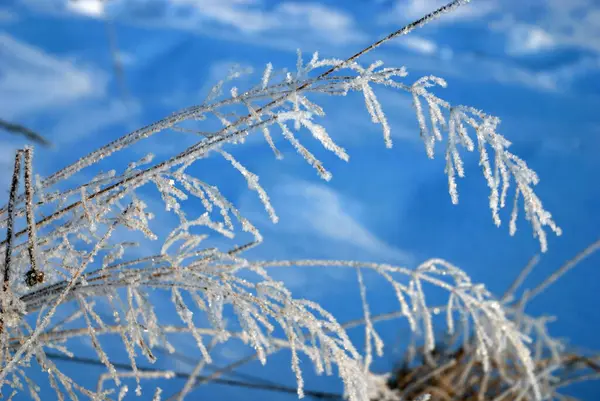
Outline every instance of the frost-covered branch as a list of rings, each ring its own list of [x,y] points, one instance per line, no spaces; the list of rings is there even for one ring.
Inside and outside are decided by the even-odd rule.
[[[114,140],[46,178],[33,176],[32,149],[17,152],[8,205],[0,209],[0,227],[6,227],[7,237],[0,244],[4,285],[1,296],[0,363],[0,387],[25,389],[39,399],[38,387],[28,381],[26,372],[35,358],[60,400],[64,389],[71,399],[77,399],[76,392],[94,399],[108,399],[110,394],[102,388],[107,378],[120,388],[119,399],[126,395],[119,372],[101,341],[106,335],[117,337],[128,358],[138,395],[141,391],[141,379],[149,376],[137,367],[141,358],[154,363],[156,346],[173,350],[172,336],[181,335],[194,342],[202,358],[196,365],[195,374],[211,361],[210,347],[237,337],[253,348],[262,364],[275,351],[286,347],[291,353],[291,368],[296,377],[298,396],[303,396],[302,358],[310,361],[318,373],[332,374],[335,369],[345,384],[345,394],[351,401],[368,401],[371,362],[384,348],[375,328],[363,274],[372,270],[385,279],[395,291],[401,313],[415,333],[423,333],[426,354],[433,354],[436,344],[433,312],[426,300],[426,285],[447,292],[446,325],[452,333],[457,314],[463,326],[464,340],[474,346],[473,364],[480,363],[486,372],[508,351],[522,367],[521,388],[541,400],[540,375],[520,326],[507,317],[510,309],[492,297],[482,285],[473,284],[463,271],[445,261],[433,258],[413,270],[396,266],[345,261],[299,261],[257,262],[246,259],[243,252],[263,242],[260,232],[209,178],[200,178],[193,168],[207,157],[221,158],[240,174],[250,189],[256,192],[272,222],[278,222],[276,210],[258,177],[235,158],[235,150],[251,134],[260,132],[277,159],[283,157],[274,138],[280,134],[326,181],[332,177],[321,161],[304,145],[306,133],[342,160],[349,161],[348,152],[334,141],[321,123],[326,110],[316,102],[317,95],[341,96],[360,91],[372,122],[382,126],[384,145],[392,147],[391,126],[376,95],[376,86],[385,86],[411,95],[428,157],[434,157],[436,142],[444,142],[451,201],[458,202],[455,176],[465,175],[459,148],[477,152],[489,188],[493,221],[498,225],[511,182],[515,183],[514,204],[509,226],[511,235],[515,231],[519,199],[542,247],[546,249],[546,228],[561,233],[533,190],[539,179],[524,161],[508,151],[510,143],[496,131],[500,120],[471,107],[450,104],[430,91],[431,87],[447,85],[441,78],[427,76],[409,83],[405,67],[388,68],[380,61],[363,66],[358,58],[394,37],[402,35],[469,1],[455,0],[344,60],[320,58],[315,52],[307,63],[299,50],[295,72],[274,69],[270,62],[255,85],[247,88],[227,87],[244,72],[233,68],[228,77],[216,84],[205,101]],[[296,297],[282,284],[267,273],[272,266],[318,265],[322,268],[349,267],[356,270],[367,342],[364,356],[353,346],[344,326],[317,303]],[[69,341],[82,335],[89,339],[106,372],[95,391],[79,386],[45,355],[48,349],[69,355]],[[121,167],[114,155],[160,133],[170,135],[175,132],[198,133],[198,142],[161,161],[150,154]],[[212,235],[228,239],[250,236],[245,245],[221,249],[205,245]],[[156,213],[168,213],[177,221],[171,226],[153,223]],[[24,162],[24,194],[18,195],[23,158]],[[147,195],[154,189],[160,197],[159,207]],[[181,398],[198,384],[191,380],[183,389]],[[106,163],[112,168],[106,172],[93,171]],[[82,182],[78,173],[96,175]],[[175,317],[180,325],[168,320]]]

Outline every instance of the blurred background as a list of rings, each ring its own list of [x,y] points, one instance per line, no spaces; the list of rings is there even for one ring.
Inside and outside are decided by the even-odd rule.
[[[307,60],[315,50],[323,57],[344,58],[386,34],[444,4],[444,0],[323,0],[319,1],[217,0],[3,0],[0,4],[0,189],[0,201],[6,203],[14,151],[28,143],[35,145],[35,172],[45,176],[119,136],[155,121],[179,109],[201,103],[213,85],[233,67],[256,72],[240,77],[240,88],[258,83],[265,64],[294,70],[298,47]],[[273,226],[253,193],[233,170],[209,164],[213,181],[261,229],[266,241],[248,257],[268,259],[325,258],[371,260],[413,267],[430,257],[444,258],[458,265],[499,296],[540,247],[522,215],[514,238],[509,236],[506,210],[501,228],[494,227],[488,207],[488,188],[479,170],[477,154],[465,156],[466,178],[459,181],[460,204],[452,206],[448,193],[442,152],[431,162],[425,153],[409,95],[379,87],[375,90],[391,125],[394,147],[386,150],[379,126],[372,124],[360,94],[319,99],[327,114],[322,123],[336,142],[348,150],[352,160],[348,165],[314,144],[311,149],[334,175],[330,183],[323,182],[287,143],[280,146],[286,158],[277,161],[265,141],[252,139],[235,150],[235,156],[259,176],[281,219]],[[388,66],[408,68],[407,83],[429,73],[447,79],[449,87],[435,92],[452,103],[473,106],[503,119],[500,132],[513,142],[512,151],[527,161],[542,179],[536,191],[565,233],[560,237],[549,236],[549,249],[525,285],[533,286],[600,235],[600,3],[596,0],[475,0],[470,4],[365,56],[363,63],[382,59]],[[568,338],[574,348],[600,350],[600,297],[600,255],[593,255],[529,305],[531,315],[552,314],[559,319],[550,326],[552,336]],[[320,302],[342,322],[362,316],[355,273],[284,269],[272,273],[300,296]],[[196,390],[189,399],[293,400],[297,395],[211,383]],[[241,367],[236,372],[294,387],[295,382],[286,353],[273,356],[264,368],[256,360]],[[374,360],[373,371],[389,372],[401,356],[409,329],[397,323],[380,326],[386,349],[385,357]],[[134,152],[118,156],[123,161],[136,160],[148,151],[163,157],[174,153],[175,146],[197,142],[193,134],[171,133],[143,143]],[[317,377],[306,367],[306,389],[338,393],[342,387],[337,378]],[[227,365],[253,351],[237,343],[217,348],[214,364]],[[93,385],[102,368],[60,362],[66,371]],[[163,364],[182,372],[190,372],[199,353],[190,339],[189,359],[172,357]],[[393,293],[372,291],[369,300],[375,312],[395,309]],[[571,387],[570,394],[591,401],[600,398],[600,384],[591,382]],[[170,395],[184,384],[180,378],[160,385]],[[352,337],[360,346],[363,332],[357,331]],[[153,391],[145,391],[141,399],[151,399]],[[81,353],[95,354],[83,344]]]

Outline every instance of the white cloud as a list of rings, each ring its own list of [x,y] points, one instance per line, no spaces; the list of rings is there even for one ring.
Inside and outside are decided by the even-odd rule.
[[[410,49],[421,54],[432,55],[438,52],[438,46],[434,41],[424,38],[417,36],[412,35],[408,35],[401,40],[393,43],[397,43],[402,46]]]
[[[272,45],[277,43],[294,41],[297,48],[298,38],[301,34],[303,43],[312,42],[327,43],[338,45],[353,43],[362,40],[364,36],[357,27],[353,17],[345,11],[316,2],[282,2],[268,8],[262,0],[171,0],[160,10],[159,15],[153,14],[148,23],[166,25],[175,29],[185,29],[208,35],[233,39],[239,41],[250,40],[254,43],[264,45]],[[125,21],[144,20],[143,7],[127,7],[128,1],[113,4],[115,10],[120,8],[124,11],[120,15]]]
[[[440,76],[448,80],[453,77],[465,79],[471,82],[494,82],[512,85],[519,85],[542,91],[551,91],[564,90],[564,87],[559,87],[554,71],[550,71],[545,73],[529,70],[513,63],[508,63],[503,59],[497,59],[466,53],[454,53],[451,58],[442,57],[438,58],[407,54],[398,55],[397,52],[389,52],[380,57],[386,60],[388,66],[397,65],[407,65],[409,73],[416,80],[416,76],[409,66],[414,66],[420,70],[433,75]],[[437,91],[443,97],[443,91]]]
[[[0,58],[2,62],[0,66],[0,107],[3,117],[9,119],[21,117],[42,111],[64,107],[82,99],[91,98],[104,95],[107,77],[100,72],[76,67],[73,63],[49,54],[40,49],[18,40],[6,34],[0,34]]]
[[[97,69],[78,66],[64,58],[55,56],[5,34],[0,34],[0,111],[2,118],[23,124],[41,134],[56,145],[85,140],[92,134],[105,127],[132,120],[139,115],[140,107],[134,100],[125,105],[121,102],[109,99],[107,91],[109,75]],[[0,162],[0,179],[4,176],[8,170],[3,167],[5,163]],[[5,143],[0,143],[1,148],[7,147]]]
[[[371,255],[375,255],[380,258],[402,263],[411,263],[414,257],[411,253],[398,249],[387,244],[378,238],[351,215],[349,211],[359,209],[358,205],[350,199],[346,199],[331,188],[325,185],[295,180],[277,188],[274,194],[276,198],[276,204],[285,205],[286,210],[280,210],[281,214],[286,213],[285,219],[282,216],[280,229],[298,233],[305,232],[358,248]]]
[[[243,32],[258,32],[263,31],[272,27],[273,23],[272,19],[267,13],[263,13],[257,2],[248,0],[171,0],[174,5],[183,5],[192,7],[193,11],[201,18],[232,27]]]
[[[486,56],[495,52],[494,37],[489,40],[491,49],[483,49],[479,54],[464,52],[453,53],[439,44],[445,37],[432,35],[437,41],[431,43],[409,35],[397,41],[397,45],[411,50],[422,55],[438,56],[429,58],[421,57],[409,62],[411,55],[403,55],[402,65],[417,65],[420,69],[446,77],[453,75],[472,80],[482,80],[521,85],[542,91],[563,92],[579,77],[600,69],[600,3],[594,0],[530,0],[524,4],[522,0],[484,0],[465,5],[442,17],[432,25],[438,26],[450,22],[485,22],[491,30],[503,36],[505,40],[504,46],[507,54],[517,56],[535,54],[567,48],[591,51],[598,54],[552,68],[537,70],[529,66],[521,65],[510,58]],[[382,17],[382,21],[398,24],[414,20],[448,2],[444,0],[396,0],[392,11]],[[452,59],[450,63],[439,61]]]
[[[72,11],[76,13],[81,14],[88,16],[95,17],[103,17],[105,10],[105,4],[104,0],[71,0],[67,2],[67,8]]]
[[[279,5],[275,11],[273,16],[278,22],[279,28],[292,27],[298,29],[307,29],[318,35],[326,35],[333,42],[342,44],[353,41],[361,36],[351,16],[341,11],[323,5],[318,3],[303,3],[287,2]]]
[[[18,1],[37,13],[43,13],[56,16],[69,17],[75,16],[93,18],[103,18],[109,13],[109,9],[116,3],[126,3],[132,0],[112,0],[108,1],[104,0],[18,0]]]
[[[559,66],[541,71],[528,73],[534,74],[533,79],[527,79],[527,83],[532,83],[543,89],[565,92],[576,79],[586,75],[600,70],[600,4],[595,0],[531,0],[527,7],[522,7],[521,0],[507,0],[501,3],[503,15],[500,19],[490,23],[490,29],[504,36],[506,53],[513,56],[536,54],[541,54],[563,49],[580,50],[584,51],[577,60],[571,61],[566,60]]]
[[[18,40],[9,35],[0,33],[0,107],[0,113],[5,120],[21,123],[38,132],[54,143],[60,142],[64,136],[76,129],[83,133],[90,129],[90,124],[103,124],[115,120],[111,114],[101,115],[91,113],[90,104],[101,101],[105,94],[108,76],[102,72],[78,67],[71,62],[47,53],[40,49]],[[11,145],[12,138],[8,137],[0,141],[0,188],[6,188],[6,184],[11,171],[12,159],[18,140]],[[36,118],[44,116],[44,127],[36,127]],[[63,127],[56,131],[53,127]]]
[[[447,46],[441,46],[433,40],[419,36],[412,33],[402,37],[397,40],[391,42],[392,45],[401,47],[419,55],[434,57],[438,59],[449,60],[453,58],[454,54],[453,50]]]
[[[598,52],[600,52],[600,4],[595,0],[573,0],[569,1],[557,0],[549,0],[545,5],[543,17],[536,21],[536,25],[540,26],[547,30],[555,39],[557,43],[566,46],[573,46]]]
[[[520,55],[537,53],[554,49],[557,44],[555,37],[545,29],[537,25],[522,22],[515,20],[513,16],[504,16],[503,18],[490,24],[491,29],[505,34],[506,38],[505,48],[507,53],[511,55]]]
[[[536,26],[526,25],[520,25],[511,30],[510,30],[507,48],[508,52],[515,55],[522,54],[535,53],[553,48],[555,44],[553,37],[546,31]]]
[[[321,47],[329,44],[337,46],[359,42],[365,40],[365,35],[358,27],[352,15],[339,8],[328,6],[315,1],[286,1],[271,5],[263,0],[114,0],[107,2],[100,0],[78,0],[71,4],[63,0],[19,0],[34,10],[64,17],[71,17],[75,15],[99,18],[108,16],[127,24],[139,24],[150,26],[191,31],[208,36],[239,42],[249,42],[256,45],[296,49],[300,44],[304,47]]]
[[[502,19],[489,25],[492,29],[507,35],[508,49],[525,52],[549,50],[555,47],[573,47],[600,53],[600,4],[595,0],[532,0],[528,7],[522,7],[522,0],[508,0],[501,3],[504,14]]]

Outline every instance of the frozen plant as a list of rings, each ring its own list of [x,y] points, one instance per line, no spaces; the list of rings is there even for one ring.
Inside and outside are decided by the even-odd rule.
[[[437,400],[472,401],[487,400],[493,401],[510,400],[528,401],[537,399],[524,379],[528,374],[524,366],[518,362],[521,358],[513,349],[504,347],[495,351],[491,358],[491,367],[487,367],[479,360],[477,338],[468,327],[454,327],[451,319],[456,312],[455,304],[450,302],[446,305],[438,306],[432,309],[448,319],[446,336],[441,337],[434,350],[428,349],[427,344],[417,347],[418,338],[412,338],[403,358],[393,373],[374,375],[373,383],[377,383],[371,397],[373,401],[412,399],[428,394]],[[563,393],[564,389],[575,383],[600,379],[600,353],[574,349],[563,340],[551,336],[548,324],[555,320],[552,316],[535,317],[526,312],[527,304],[580,262],[600,249],[600,240],[596,240],[537,286],[522,291],[520,296],[515,295],[539,260],[538,256],[533,257],[501,298],[506,315],[521,332],[531,339],[532,360],[542,399],[562,401],[576,399]],[[373,322],[387,321],[403,317],[396,314],[385,314],[369,318]]]
[[[465,175],[460,150],[477,151],[489,189],[493,223],[500,225],[500,211],[505,205],[510,183],[514,183],[513,207],[509,227],[514,234],[520,201],[544,252],[546,248],[546,229],[561,233],[533,190],[539,179],[526,163],[508,150],[510,142],[497,132],[500,119],[468,106],[453,106],[430,91],[435,86],[445,87],[445,80],[431,75],[406,83],[406,68],[384,67],[382,61],[363,66],[358,58],[385,42],[407,33],[469,1],[456,0],[395,32],[345,60],[320,58],[316,52],[306,63],[299,51],[295,72],[277,71],[268,63],[257,85],[246,90],[228,87],[243,71],[233,70],[229,76],[216,84],[203,104],[193,106],[115,140],[45,178],[33,175],[33,148],[20,149],[16,156],[8,204],[0,210],[0,225],[6,229],[6,239],[0,243],[3,278],[0,325],[0,388],[5,392],[27,391],[35,399],[40,399],[39,386],[28,377],[36,366],[44,371],[58,399],[75,399],[82,395],[95,400],[125,397],[129,388],[122,381],[134,377],[137,395],[142,393],[142,380],[176,377],[176,371],[142,368],[143,360],[155,363],[157,347],[175,351],[173,336],[193,336],[202,358],[175,399],[182,399],[194,388],[219,376],[197,379],[211,359],[211,350],[219,343],[238,339],[252,346],[263,364],[271,354],[283,348],[291,351],[291,368],[296,374],[298,396],[304,395],[300,358],[309,359],[319,373],[339,373],[350,401],[365,401],[369,398],[370,364],[375,354],[381,354],[383,345],[371,322],[363,271],[373,271],[389,282],[396,294],[400,311],[415,332],[423,332],[428,352],[435,348],[433,321],[423,287],[434,286],[447,292],[449,305],[460,314],[462,324],[471,324],[477,359],[487,368],[499,351],[511,350],[524,369],[523,388],[537,399],[544,398],[525,334],[507,316],[508,310],[480,284],[472,283],[467,274],[448,262],[432,258],[413,270],[398,266],[347,261],[252,261],[243,257],[245,251],[263,242],[258,230],[215,185],[195,175],[192,168],[206,157],[221,157],[234,167],[258,195],[274,224],[279,218],[257,176],[245,168],[232,154],[248,135],[260,132],[278,159],[282,157],[272,137],[280,133],[326,181],[332,175],[298,138],[306,132],[341,159],[348,162],[349,154],[332,139],[318,120],[326,113],[312,98],[313,94],[340,96],[360,91],[372,121],[382,127],[385,146],[392,147],[390,126],[372,87],[386,85],[412,96],[427,156],[434,157],[437,142],[445,143],[446,170],[451,200],[458,203],[456,178]],[[353,346],[343,325],[317,303],[297,297],[267,273],[270,267],[292,265],[353,268],[356,272],[364,307],[367,346],[363,354]],[[199,133],[198,142],[166,160],[155,161],[151,153],[117,172],[118,162],[110,163],[110,156],[152,136],[169,130]],[[101,376],[96,389],[86,388],[61,371],[50,351],[77,358],[69,349],[72,338],[87,337],[107,372]],[[148,206],[147,187],[157,188],[166,209],[179,222],[164,239],[153,231],[152,219],[161,209]],[[231,239],[241,234],[240,229],[253,237],[247,244],[219,250],[205,245],[210,232]],[[103,339],[110,335],[119,337],[129,359],[129,371],[116,364]],[[75,174],[107,162],[113,169],[82,183]],[[174,324],[156,308],[166,294],[180,323]],[[195,127],[198,121],[215,119],[223,127],[212,131]],[[160,241],[160,251],[152,255],[142,244],[147,241]],[[204,316],[210,324],[201,324],[198,314]],[[161,399],[161,390],[155,390],[154,400]],[[115,388],[105,389],[105,382],[112,381]],[[192,199],[196,201],[193,208],[185,206]]]

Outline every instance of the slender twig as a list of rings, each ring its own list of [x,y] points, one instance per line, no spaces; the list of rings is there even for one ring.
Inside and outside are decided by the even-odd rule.
[[[40,275],[37,265],[37,242],[35,218],[33,204],[32,166],[33,150],[31,147],[25,147],[24,151],[25,159],[24,184],[26,197],[25,201],[28,238],[28,244],[27,248],[31,266],[31,271],[27,273],[28,275],[26,279],[28,285],[32,286],[43,281],[43,275]]]
[[[122,58],[120,54],[118,45],[116,27],[114,26],[114,22],[107,17],[105,20],[105,25],[107,38],[113,64],[113,70],[121,92],[122,97],[125,102],[129,101],[130,96],[123,68]]]
[[[196,380],[201,381],[224,385],[241,387],[253,389],[259,389],[292,394],[296,394],[298,390],[294,387],[281,385],[247,382],[233,379],[213,378],[209,376],[196,375]],[[105,366],[102,362],[95,359],[83,357],[70,357],[62,354],[46,352],[46,356],[51,359],[96,366]],[[344,399],[341,394],[310,390],[304,390],[305,395],[318,399]],[[116,362],[112,364],[117,368],[124,370],[131,370],[130,364]],[[161,370],[141,366],[137,366],[139,371],[148,372],[162,372]],[[188,379],[190,378],[190,374],[174,371],[174,377]]]
[[[539,263],[540,257],[539,255],[534,255],[529,261],[526,266],[522,269],[520,273],[503,295],[501,299],[502,302],[506,302],[511,300],[515,292],[522,284],[526,278],[531,272],[535,266]]]
[[[422,384],[428,381],[432,377],[438,375],[448,369],[453,367],[457,362],[454,358],[444,364],[434,369],[427,374],[417,379],[404,389],[402,391],[403,394],[407,394]]]
[[[472,0],[454,0],[436,10],[392,33],[374,43],[351,56],[341,63],[331,68],[319,76],[317,79],[323,78],[338,70],[347,66],[360,57],[385,43],[399,36],[405,35],[417,28],[421,27],[445,14],[454,10],[460,6],[468,3]],[[303,89],[303,87],[299,87],[298,90]]]
[[[0,128],[10,133],[18,135],[23,135],[28,139],[33,141],[46,147],[50,147],[51,143],[39,134],[24,126],[1,119],[0,120]]]
[[[196,381],[193,385],[188,391],[191,391],[204,384],[218,380],[223,375],[232,372],[239,367],[257,359],[258,357],[258,353],[254,353],[245,357],[211,373],[211,374]],[[169,401],[174,401],[179,393],[166,400]],[[297,393],[297,389],[294,387],[294,393]],[[274,351],[278,350],[280,347],[276,347]]]
[[[68,177],[77,171],[88,166],[141,139],[146,138],[164,129],[169,128],[180,122],[197,115],[200,107],[191,107],[157,122],[137,130],[114,141],[93,152],[46,178],[40,185],[46,187]],[[444,14],[470,2],[470,0],[455,0],[423,17],[390,34],[358,52],[324,72],[314,79],[308,80],[291,92],[275,99],[257,109],[256,113],[260,115],[267,110],[281,105],[298,91],[307,90],[316,82],[347,66],[363,55],[380,46],[384,43],[409,32],[430,22]],[[245,135],[252,130],[263,126],[274,121],[277,117],[272,117],[250,126],[230,133],[231,126],[225,127],[210,137],[188,148],[179,154],[142,172],[126,178],[90,196],[91,198],[141,178],[144,176],[158,173],[173,166],[181,163],[185,160],[198,154],[202,154],[226,141]],[[81,202],[76,202],[38,222],[38,226],[48,223],[79,206]],[[249,123],[254,118],[251,112],[236,121],[232,126],[238,126]],[[141,180],[138,186],[145,181]]]
[[[176,398],[177,401],[182,401],[185,397],[193,388],[198,376],[207,364],[209,361],[205,358],[201,358],[196,364],[185,384],[183,388],[177,394],[173,395],[170,399]],[[213,337],[210,344],[207,348],[207,352],[210,353],[214,347],[219,342],[218,337]]]
[[[130,184],[130,190],[137,186],[143,185],[146,181],[144,180],[145,176],[159,173],[164,170],[182,162],[187,158],[195,156],[198,153],[203,153],[221,143],[233,138],[237,134],[242,135],[250,131],[266,124],[276,119],[273,117],[244,129],[224,136],[215,135],[208,141],[201,144],[206,147],[199,149],[192,146],[178,155],[170,159],[138,173],[128,177],[88,196],[87,199],[90,200],[112,191],[126,184]],[[82,205],[82,201],[77,201],[69,205],[36,222],[37,227],[45,226],[71,211]],[[122,191],[105,202],[107,205],[116,201],[124,195]],[[22,230],[13,235],[17,238],[25,234],[27,230]],[[6,240],[0,243],[0,247],[6,246]]]
[[[87,255],[84,261],[73,274],[69,282],[61,294],[53,302],[52,306],[47,313],[41,323],[36,326],[35,330],[20,347],[16,352],[13,357],[3,370],[0,370],[0,381],[3,381],[6,376],[11,370],[21,359],[27,353],[29,355],[31,346],[38,338],[42,332],[50,323],[51,318],[57,309],[67,297],[80,278],[87,266],[94,258],[104,244],[111,236],[118,224],[119,220],[116,220],[107,230],[103,237],[99,240],[91,251]],[[124,216],[130,209],[129,206],[123,213]]]
[[[591,255],[599,249],[600,249],[600,238],[587,247],[573,258],[568,261],[562,266],[554,273],[536,287],[529,292],[528,301],[530,301],[536,296],[540,294],[556,281],[563,275],[573,268],[579,263]]]
[[[564,381],[560,381],[560,383],[555,386],[556,389],[585,381],[600,380],[600,374],[596,373],[591,373],[589,374],[580,376],[563,380]]]
[[[166,358],[167,357],[172,358],[180,362],[191,365],[195,365],[197,362],[197,358],[195,358],[188,356],[176,351],[172,352],[160,346],[156,346],[152,349],[164,354]],[[223,374],[232,377],[236,377],[243,380],[248,381],[255,383],[261,383],[267,385],[277,385],[277,383],[271,380],[248,374],[236,371],[230,371]],[[221,370],[225,368],[212,363],[206,365],[207,369],[214,371]],[[249,359],[248,362],[252,362]]]
[[[3,277],[3,292],[5,293],[9,290],[10,270],[12,251],[12,245],[14,237],[14,213],[15,201],[19,185],[19,180],[22,161],[23,151],[19,149],[15,155],[15,159],[10,191],[8,207],[8,217],[7,226],[5,255]]]

